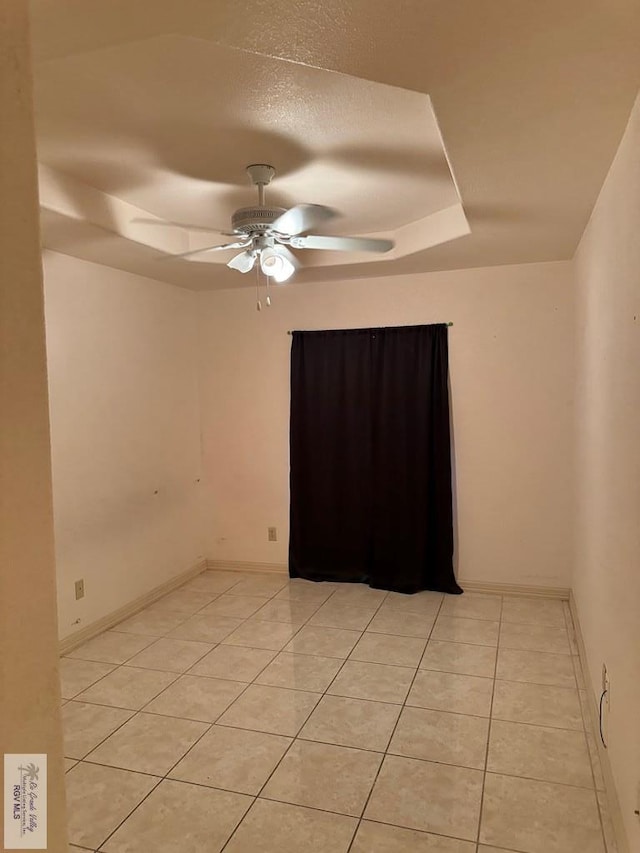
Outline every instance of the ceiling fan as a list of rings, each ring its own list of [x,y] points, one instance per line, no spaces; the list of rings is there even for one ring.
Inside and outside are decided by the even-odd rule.
[[[275,176],[275,168],[265,164],[252,164],[246,170],[252,182],[258,188],[258,205],[241,208],[233,213],[231,221],[231,230],[220,230],[147,219],[135,220],[149,224],[166,224],[215,233],[235,238],[229,242],[170,256],[179,259],[189,259],[208,252],[241,249],[226,265],[242,273],[248,273],[258,264],[263,273],[277,282],[283,282],[289,279],[298,267],[297,257],[287,248],[348,251],[387,252],[395,245],[390,239],[317,235],[307,233],[314,227],[337,216],[337,212],[330,207],[314,204],[299,204],[287,210],[265,204],[265,188]]]

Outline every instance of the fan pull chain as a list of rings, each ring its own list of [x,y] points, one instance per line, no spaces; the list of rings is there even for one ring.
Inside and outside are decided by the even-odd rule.
[[[271,306],[271,301],[269,293],[270,281],[270,277],[265,275],[266,283],[266,306],[269,307]]]
[[[257,311],[262,311],[262,305],[260,299],[259,285],[260,281],[260,267],[259,262],[256,265],[256,307]]]

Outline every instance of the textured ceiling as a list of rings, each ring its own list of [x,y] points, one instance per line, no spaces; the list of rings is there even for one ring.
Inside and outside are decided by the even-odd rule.
[[[192,288],[225,287],[248,283],[223,265],[167,261],[165,256],[194,244],[181,229],[147,229],[170,233],[147,238],[121,227],[131,204],[157,216],[225,228],[230,211],[254,199],[241,167],[252,161],[273,161],[279,172],[271,198],[274,203],[319,202],[337,206],[344,215],[331,226],[335,234],[390,230],[418,221],[422,242],[403,255],[365,263],[345,263],[329,253],[305,253],[306,266],[294,280],[320,280],[569,258],[573,254],[617,146],[640,82],[640,5],[634,0],[443,0],[283,2],[117,0],[31,0],[38,144],[41,161],[60,174],[54,194],[62,202],[43,212],[43,237],[48,247]],[[472,233],[453,239],[432,237],[433,216],[461,200]],[[455,182],[430,116],[430,103],[435,111]]]

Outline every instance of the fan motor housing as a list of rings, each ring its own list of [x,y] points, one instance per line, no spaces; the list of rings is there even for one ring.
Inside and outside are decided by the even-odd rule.
[[[232,226],[234,230],[245,233],[264,232],[269,230],[273,222],[285,212],[285,208],[266,206],[262,207],[258,206],[242,208],[234,212],[232,216]]]

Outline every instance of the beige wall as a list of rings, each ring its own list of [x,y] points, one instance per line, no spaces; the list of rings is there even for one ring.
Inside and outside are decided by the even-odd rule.
[[[595,691],[599,690],[602,663],[606,663],[611,681],[610,711],[606,720],[608,749],[631,851],[640,850],[640,820],[633,813],[640,805],[640,162],[640,104],[639,100],[577,253],[577,489],[576,562],[573,587]]]
[[[44,252],[45,302],[50,395],[55,524],[60,630],[62,638],[126,604],[193,565],[202,555],[200,500],[200,430],[196,363],[196,294],[163,283],[51,252]],[[76,602],[73,583],[84,577],[86,598]]]
[[[273,293],[273,307],[255,312],[255,291],[248,289],[199,294],[199,307],[204,466],[207,481],[206,544],[209,558],[247,561],[287,562],[288,484],[289,329],[377,326],[449,321],[452,412],[455,446],[459,576],[469,580],[569,587],[572,552],[572,383],[573,379],[572,264],[548,263],[346,282],[282,286]],[[267,526],[277,525],[279,542],[267,542]]]
[[[39,243],[35,148],[34,143],[26,4],[17,0],[3,0],[0,16],[0,113],[2,120],[0,142],[0,376],[0,753],[48,754],[48,850],[52,853],[67,853],[66,838],[59,681],[56,634],[55,579],[42,280]]]

